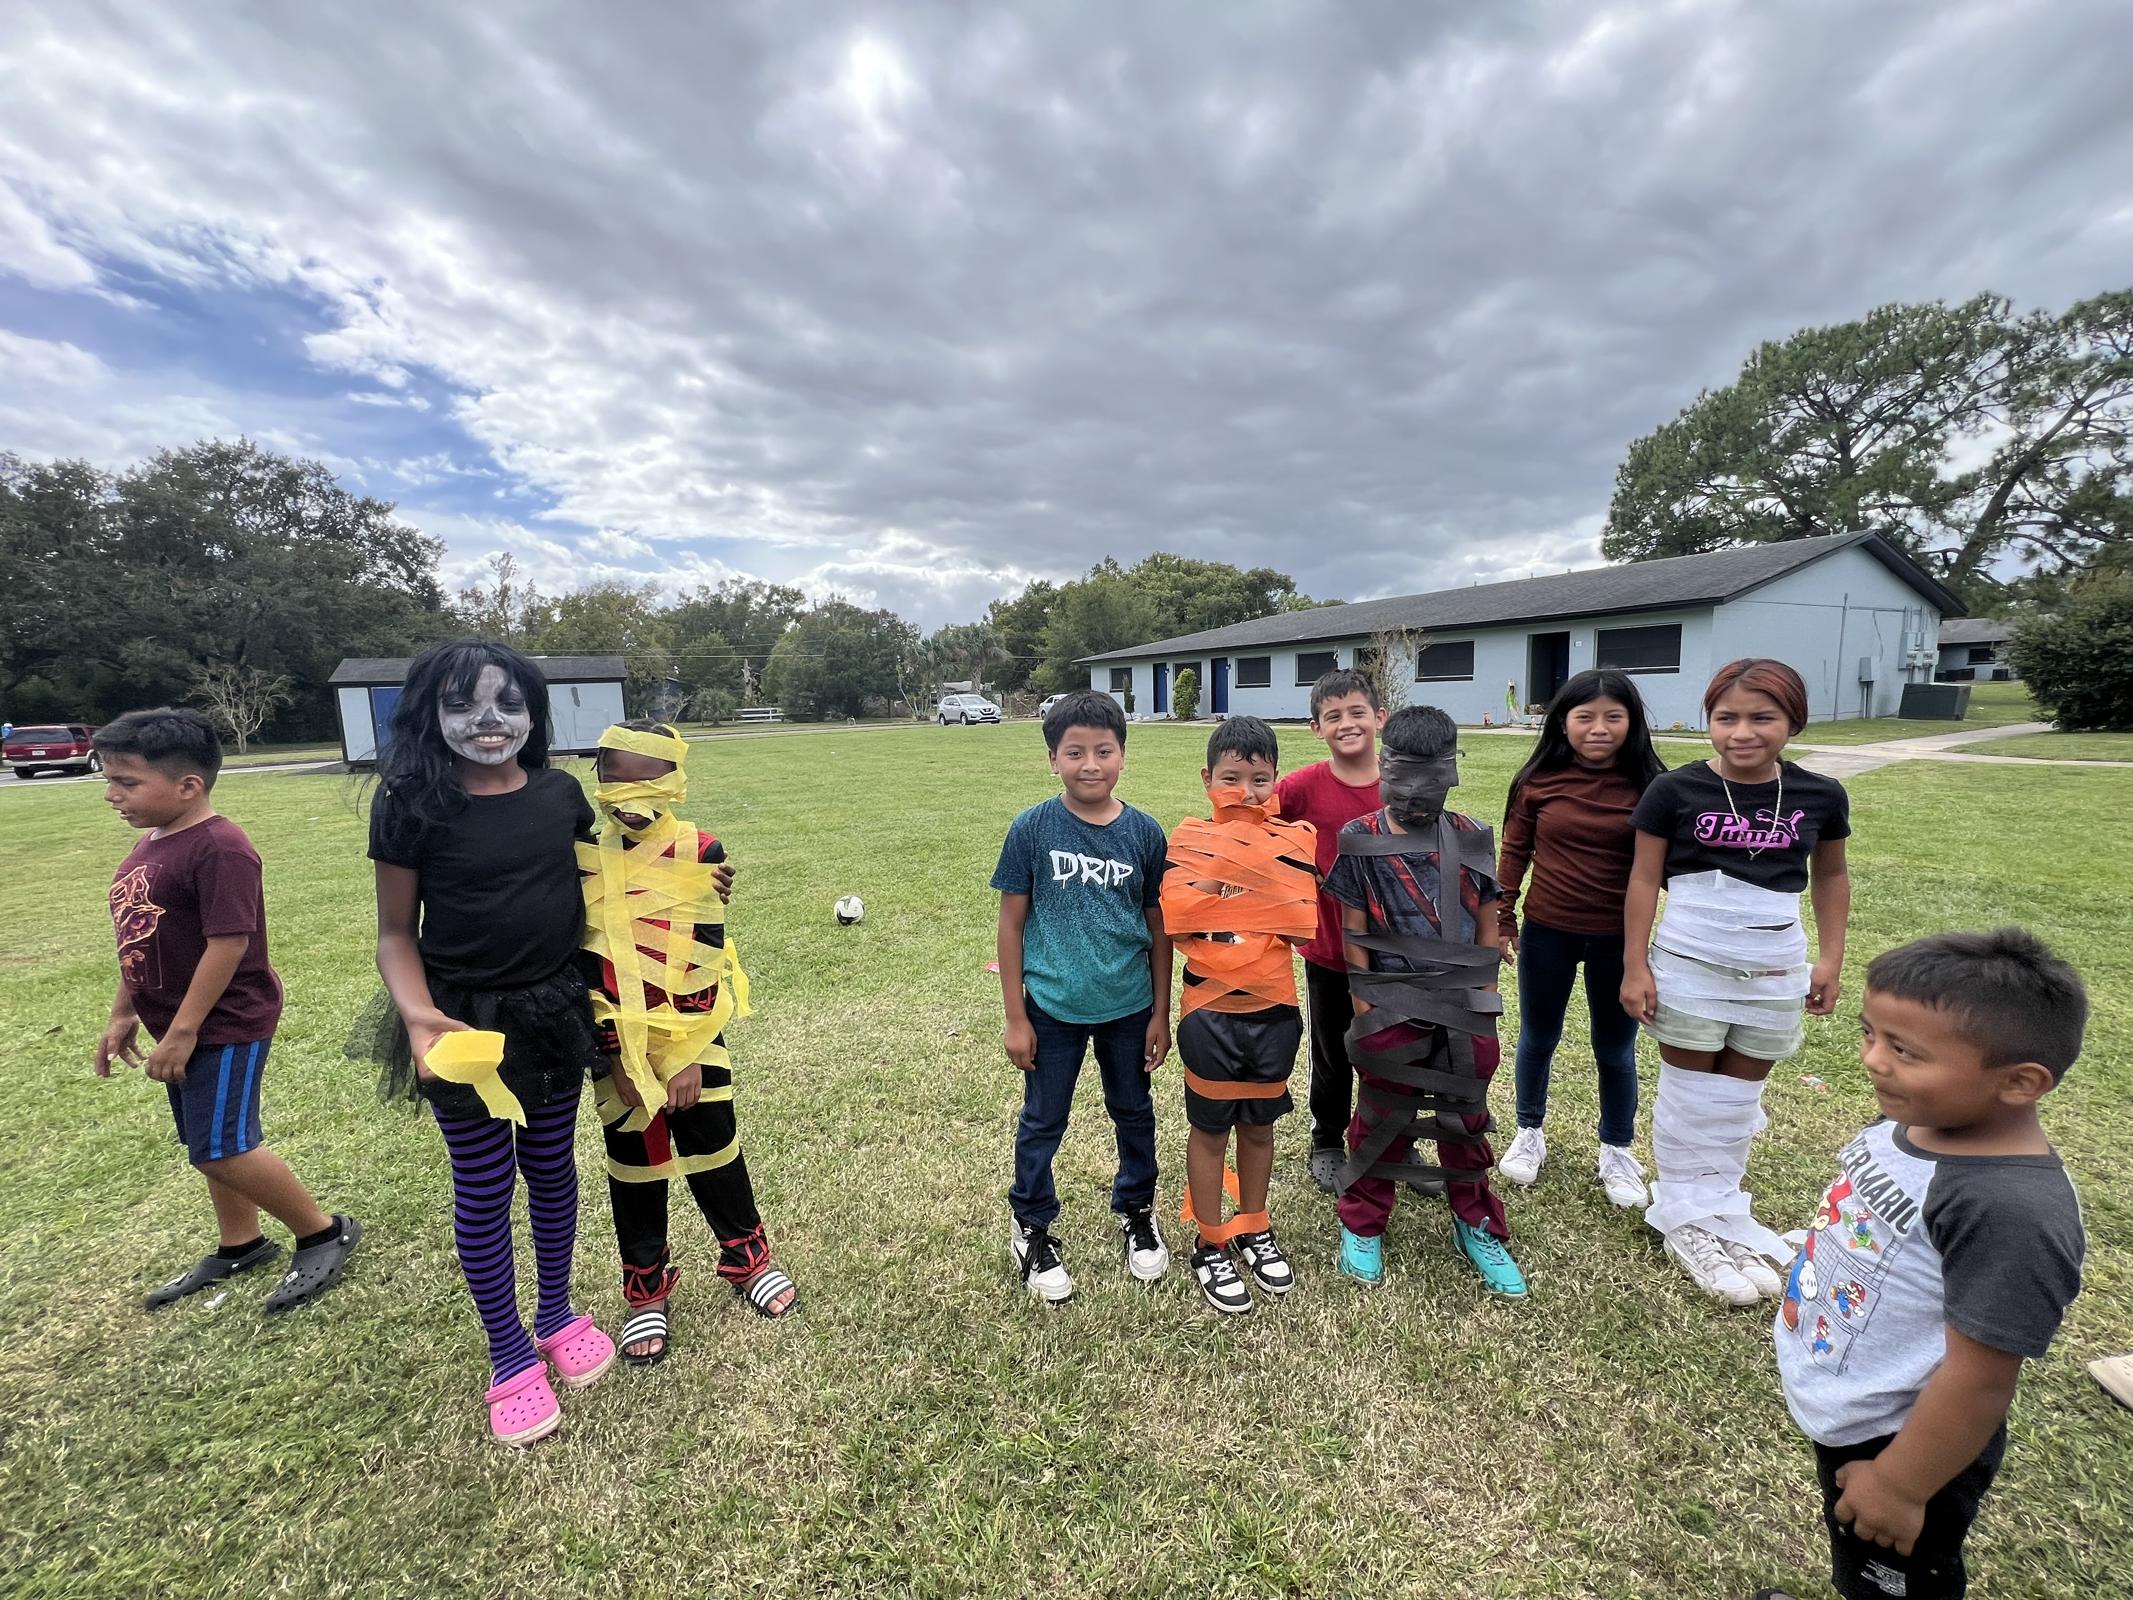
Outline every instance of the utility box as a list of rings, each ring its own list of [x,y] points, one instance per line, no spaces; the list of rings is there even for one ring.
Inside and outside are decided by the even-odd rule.
[[[1903,686],[1898,712],[1899,717],[1911,719],[1961,721],[1966,717],[1971,685],[1962,683],[1908,683]]]
[[[1877,659],[1871,654],[1859,657],[1858,680],[1861,684],[1874,684],[1877,680]]]

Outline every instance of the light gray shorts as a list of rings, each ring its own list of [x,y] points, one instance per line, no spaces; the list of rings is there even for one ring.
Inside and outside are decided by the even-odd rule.
[[[1803,1001],[1797,999],[1770,1001],[1747,1000],[1732,1002],[1770,1013],[1769,1026],[1717,1021],[1679,1011],[1659,1001],[1654,1020],[1643,1025],[1646,1032],[1662,1044],[1685,1050],[1715,1053],[1729,1048],[1741,1055],[1776,1062],[1800,1050],[1804,1038]]]

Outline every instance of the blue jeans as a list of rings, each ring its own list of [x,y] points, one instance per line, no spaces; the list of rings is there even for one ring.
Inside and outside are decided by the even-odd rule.
[[[1519,1034],[1515,1056],[1516,1118],[1519,1128],[1541,1128],[1545,1116],[1552,1058],[1563,1031],[1567,1008],[1579,964],[1583,965],[1593,1053],[1597,1065],[1600,1112],[1598,1139],[1603,1144],[1626,1146],[1633,1140],[1639,1089],[1635,1058],[1637,1024],[1618,1002],[1623,975],[1624,937],[1620,934],[1592,935],[1563,932],[1527,918],[1521,924],[1516,966],[1519,1000]]]
[[[1112,1191],[1112,1210],[1122,1213],[1153,1205],[1158,1171],[1150,1076],[1143,1067],[1147,1029],[1153,1013],[1150,1008],[1105,1023],[1079,1024],[1057,1020],[1029,1001],[1026,1009],[1036,1035],[1035,1065],[1025,1076],[1025,1095],[1016,1135],[1014,1182],[1008,1196],[1014,1216],[1026,1226],[1051,1227],[1060,1209],[1052,1173],[1052,1162],[1067,1129],[1073,1095],[1089,1045],[1093,1042],[1107,1109],[1115,1128],[1119,1163]]]

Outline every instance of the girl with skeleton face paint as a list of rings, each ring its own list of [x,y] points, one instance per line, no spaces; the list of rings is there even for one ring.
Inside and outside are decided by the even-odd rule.
[[[596,1381],[617,1358],[613,1343],[570,1300],[578,1198],[573,1135],[582,1086],[602,1057],[577,956],[585,917],[575,846],[592,836],[593,814],[578,779],[548,765],[548,691],[537,667],[506,645],[467,640],[436,647],[412,662],[382,758],[370,827],[379,912],[378,965],[391,1003],[377,1002],[350,1050],[384,1062],[386,1091],[423,1100],[435,1115],[454,1179],[454,1243],[489,1344],[488,1421],[497,1441],[523,1445],[556,1429],[561,1414],[550,1373],[571,1389]],[[512,1197],[521,1177],[527,1190],[539,1296],[531,1329],[520,1316],[511,1238]]]

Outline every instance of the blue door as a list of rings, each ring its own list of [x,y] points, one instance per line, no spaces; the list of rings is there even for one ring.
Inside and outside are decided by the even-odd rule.
[[[402,686],[373,686],[369,692],[376,758],[382,760],[390,740],[392,716],[402,693]]]
[[[1211,697],[1211,711],[1218,717],[1228,715],[1229,706],[1230,659],[1217,657],[1212,664],[1213,679]]]
[[[1168,668],[1166,663],[1155,663],[1153,667],[1153,714],[1158,715],[1166,715],[1168,711]]]

